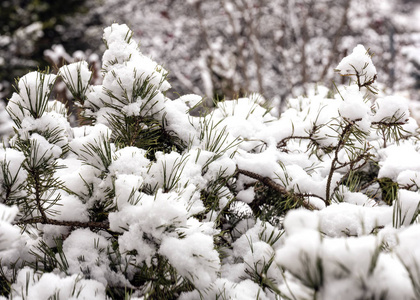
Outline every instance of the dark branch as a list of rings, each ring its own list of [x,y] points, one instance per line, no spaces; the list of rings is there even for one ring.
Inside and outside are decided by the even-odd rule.
[[[372,122],[372,125],[385,126],[401,126],[406,124],[407,123],[403,121],[391,122],[380,121],[378,122]]]
[[[339,142],[335,150],[334,157],[331,163],[330,171],[328,175],[326,189],[326,205],[328,206],[331,202],[330,198],[330,194],[332,177],[334,173],[337,170],[336,165],[337,161],[338,163],[338,154],[347,141],[348,135],[354,125],[356,121],[359,121],[359,119],[351,121],[345,126],[340,136]]]
[[[275,181],[268,177],[264,177],[256,173],[250,171],[244,170],[238,168],[237,171],[238,173],[252,178],[257,180],[265,185],[270,188],[271,188],[277,192],[283,194],[292,194],[292,193],[288,191],[283,187],[276,183]],[[318,208],[317,208],[308,202],[303,199],[299,199],[302,205],[306,208],[310,210],[318,210]],[[299,194],[295,194],[295,196],[299,196]],[[301,193],[300,196],[304,196]],[[295,200],[298,201],[298,199]],[[309,195],[304,195],[307,196]]]
[[[68,226],[85,228],[98,229],[109,230],[109,223],[108,221],[100,222],[91,222],[69,221],[63,221],[40,217],[29,218],[31,219],[21,220],[17,222],[16,221],[16,225],[40,224],[45,224],[61,226]]]
[[[302,139],[310,140],[315,143],[317,143],[318,142],[314,139],[313,139],[311,135],[309,136],[291,136],[284,138],[280,141],[278,142],[277,147],[277,148],[281,148],[286,146],[288,141],[292,139],[299,139],[304,140]]]

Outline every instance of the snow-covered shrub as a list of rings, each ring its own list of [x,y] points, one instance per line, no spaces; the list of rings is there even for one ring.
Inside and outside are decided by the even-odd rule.
[[[76,99],[85,120],[79,127],[70,127],[64,105],[49,99],[56,76],[35,71],[21,78],[6,109],[15,123],[15,134],[7,147],[0,151],[0,265],[0,297],[14,299],[388,299],[415,299],[420,296],[419,193],[420,177],[418,127],[409,114],[407,101],[396,97],[374,97],[376,72],[369,54],[360,44],[336,69],[350,79],[350,84],[331,92],[321,86],[307,97],[290,99],[287,110],[279,117],[273,116],[268,109],[260,105],[258,95],[218,103],[215,109],[194,117],[188,113],[202,97],[195,95],[184,95],[173,101],[165,97],[170,85],[164,68],[140,52],[127,25],[114,24],[104,30],[105,50],[102,85],[90,85],[91,74],[85,62],[78,62],[61,68],[58,74]]]

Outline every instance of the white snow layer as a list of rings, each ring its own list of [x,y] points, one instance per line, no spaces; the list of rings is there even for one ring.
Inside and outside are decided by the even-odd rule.
[[[351,75],[355,75],[360,78],[360,84],[362,85],[366,83],[375,79],[377,72],[370,55],[363,45],[359,44],[354,48],[352,53],[346,57],[342,59],[335,69],[341,73],[339,74],[347,76]]]

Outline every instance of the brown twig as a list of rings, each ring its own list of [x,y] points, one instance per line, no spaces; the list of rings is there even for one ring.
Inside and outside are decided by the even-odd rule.
[[[334,173],[337,170],[336,165],[337,161],[338,163],[338,154],[340,150],[344,147],[347,140],[347,136],[354,124],[354,123],[359,120],[353,120],[355,121],[351,122],[345,126],[342,133],[341,133],[339,142],[335,150],[334,157],[331,163],[330,171],[328,175],[326,189],[326,205],[330,205],[330,193],[332,177]]]
[[[278,184],[273,180],[271,178],[262,176],[256,173],[238,168],[237,171],[238,173],[252,178],[257,180],[265,185],[270,188],[271,188],[277,192],[283,194],[292,194],[283,187]],[[318,210],[318,208],[317,208],[308,202],[303,199],[301,199],[301,205],[310,210]],[[298,195],[303,196],[303,193]]]
[[[87,221],[89,222],[71,221],[64,221],[56,220],[48,218],[40,217],[34,217],[29,219],[23,220],[16,222],[16,225],[40,224],[44,224],[62,226],[68,226],[85,228],[109,230],[109,223],[108,221],[100,222],[95,222]]]
[[[374,122],[370,123],[373,125],[386,126],[401,126],[406,124],[406,122],[402,121],[390,122],[380,121],[376,121],[378,122]]]
[[[39,179],[38,172],[32,170],[30,173],[34,179],[35,189],[35,200],[36,206],[41,215],[41,217],[43,220],[47,220],[47,218],[46,214],[42,205],[41,194],[42,194],[41,189],[41,184]]]
[[[289,136],[284,138],[280,141],[277,144],[277,148],[282,148],[286,146],[288,141],[293,139],[297,139],[304,140],[304,139],[309,140],[314,143],[318,143],[317,142],[312,136],[312,134],[308,136]]]

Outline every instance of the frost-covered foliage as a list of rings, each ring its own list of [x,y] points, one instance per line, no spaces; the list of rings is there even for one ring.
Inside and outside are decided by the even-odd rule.
[[[15,133],[8,146],[0,149],[0,299],[367,299],[418,299],[420,295],[420,228],[418,221],[420,202],[420,176],[418,126],[409,113],[407,100],[396,96],[370,98],[375,90],[376,71],[369,53],[361,44],[335,68],[352,82],[333,91],[320,86],[306,97],[290,99],[286,111],[276,118],[262,105],[259,94],[220,103],[211,111],[199,111],[196,117],[189,113],[202,99],[197,95],[184,95],[172,101],[165,95],[171,86],[164,68],[140,52],[131,30],[125,25],[114,24],[104,30],[105,52],[103,56],[102,85],[91,85],[92,74],[86,62],[77,62],[61,67],[57,75],[33,71],[19,79],[17,90],[6,108],[15,124]],[[77,101],[83,120],[80,126],[70,127],[64,104],[49,100],[56,78],[61,78]]]

